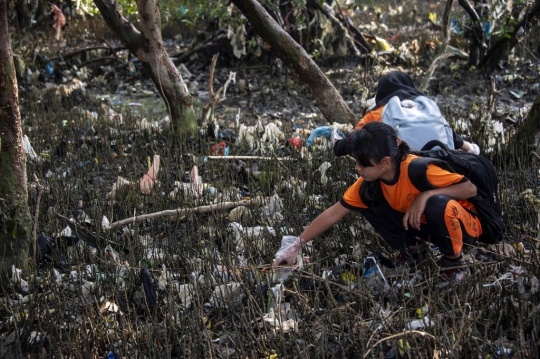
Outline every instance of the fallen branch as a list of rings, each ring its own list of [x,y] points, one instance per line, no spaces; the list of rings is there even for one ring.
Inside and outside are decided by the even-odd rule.
[[[120,47],[113,47],[109,44],[106,46],[99,45],[88,47],[78,49],[66,54],[62,55],[61,56],[64,60],[81,54],[85,52],[88,52],[96,50],[109,50],[115,53],[119,51],[126,50],[126,48],[122,46]],[[60,56],[56,56],[58,57],[51,58],[51,61],[59,60]]]
[[[56,213],[55,216],[64,222],[69,226],[76,237],[86,242],[92,246],[96,248],[101,248],[109,244],[118,249],[125,247],[114,241],[108,239],[84,227],[68,218]]]
[[[239,206],[262,203],[264,198],[258,197],[256,199],[244,200],[233,202],[225,202],[191,208],[181,208],[151,213],[133,217],[118,221],[110,224],[110,230],[121,226],[146,220],[166,216],[171,217],[175,217],[183,215],[187,213],[206,213],[219,210],[223,210],[233,208]]]
[[[96,63],[102,62],[113,61],[117,61],[118,63],[118,59],[114,57],[110,56],[112,57],[105,57],[92,59],[82,63],[77,66],[79,69],[87,66],[92,65]]]
[[[220,37],[225,36],[227,35],[224,31],[220,31],[214,36],[210,38],[198,45],[194,48],[177,54],[171,55],[174,64],[177,66],[184,62],[184,60],[188,59],[193,54],[198,52],[206,46],[215,42],[219,41]]]

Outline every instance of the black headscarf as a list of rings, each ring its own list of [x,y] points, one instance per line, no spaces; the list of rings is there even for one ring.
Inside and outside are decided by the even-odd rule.
[[[426,96],[421,91],[417,90],[412,80],[408,74],[400,71],[393,71],[382,77],[379,83],[377,93],[375,99],[376,104],[374,109],[387,104],[390,99],[395,96],[399,97],[401,101],[408,99],[413,99],[419,96]]]
[[[424,96],[426,95],[417,89],[409,75],[400,71],[394,71],[387,74],[380,79],[377,92],[375,99],[376,103],[374,108],[369,111],[372,111],[382,106],[387,104],[392,97],[397,96],[399,97],[401,101],[409,99],[411,100],[419,96]],[[334,154],[338,157],[348,154],[347,141],[337,141],[334,145]],[[453,131],[454,142],[454,146],[458,149],[462,147],[464,141],[462,137],[454,132]]]

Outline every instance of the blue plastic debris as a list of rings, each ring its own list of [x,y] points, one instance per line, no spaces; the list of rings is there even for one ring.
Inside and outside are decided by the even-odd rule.
[[[452,32],[459,35],[463,34],[463,30],[460,21],[455,19],[451,19],[450,21],[450,25]]]
[[[382,24],[386,24],[386,22],[389,16],[389,13],[387,12],[383,14],[381,21]]]
[[[483,27],[484,31],[484,35],[486,39],[490,39],[491,30],[491,26],[489,22],[484,22]]]
[[[52,76],[54,71],[54,63],[51,61],[46,65],[46,69],[45,74],[46,72],[46,76]]]
[[[323,137],[330,138],[333,130],[333,127],[329,126],[324,126],[316,128],[315,128],[311,133],[306,142],[306,146],[311,146],[317,137]]]

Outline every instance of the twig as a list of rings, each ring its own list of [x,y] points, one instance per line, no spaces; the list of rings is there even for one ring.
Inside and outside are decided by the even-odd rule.
[[[239,206],[253,204],[262,202],[264,198],[259,197],[249,200],[244,200],[233,202],[225,202],[209,205],[201,206],[193,208],[181,208],[157,212],[136,216],[115,222],[110,224],[110,229],[112,229],[128,224],[142,221],[148,219],[152,219],[165,216],[176,217],[190,212],[197,213],[206,213],[218,210],[222,210],[232,208]]]
[[[447,0],[444,14],[443,23],[443,38],[441,51],[440,55],[435,58],[427,70],[419,90],[425,92],[428,86],[432,76],[439,62],[452,56],[454,54],[447,53],[448,44],[449,38],[449,27],[450,22],[449,20],[451,12],[451,7],[454,0]]]
[[[488,89],[488,98],[487,105],[491,115],[496,115],[497,99],[497,97],[504,91],[502,90],[497,90],[496,87],[495,79],[491,77]]]
[[[339,30],[345,38],[351,48],[352,48],[355,55],[360,55],[361,53],[356,46],[353,39],[350,35],[348,30],[346,20],[345,22],[345,26],[340,22],[338,18],[328,4],[323,3],[322,10],[323,12],[334,26]]]
[[[37,177],[35,173],[34,176],[34,180],[35,180],[38,193],[37,194],[36,207],[34,216],[34,220],[32,233],[33,249],[33,261],[36,266],[37,266],[37,232],[38,222],[40,211],[39,212],[41,198],[42,196],[43,191],[43,187],[40,183],[38,178]]]
[[[121,62],[122,61],[118,56],[116,52],[116,50],[105,38],[101,37],[99,38],[109,47],[112,52],[114,57],[119,61]]]
[[[367,42],[364,36],[357,27],[352,24],[349,17],[345,17],[338,2],[336,0],[336,5],[338,8],[339,14],[337,18],[344,22],[346,27],[349,32],[353,32],[356,36],[352,38],[357,42],[358,42],[365,52],[368,53],[373,50],[373,46]]]
[[[212,58],[211,65],[209,73],[209,93],[213,100],[212,102],[215,101],[215,94],[213,88],[213,82],[215,69],[219,55],[220,54],[215,54]]]
[[[416,330],[410,330],[412,331],[407,331],[400,333],[394,334],[379,340],[364,354],[363,358],[366,358],[374,347],[375,347],[379,344],[385,341],[405,335],[410,334],[418,334],[422,336],[426,336],[433,340],[436,340],[435,336],[425,332]]]
[[[201,127],[204,128],[208,126],[208,122],[214,122],[214,118],[215,106],[219,103],[225,99],[225,94],[226,90],[229,85],[231,81],[234,81],[235,73],[230,72],[229,77],[224,86],[219,89],[216,93],[213,88],[214,76],[215,68],[219,54],[215,54],[212,59],[209,75],[209,90],[210,100],[203,108],[202,123]],[[220,94],[223,92],[224,94],[220,99]]]

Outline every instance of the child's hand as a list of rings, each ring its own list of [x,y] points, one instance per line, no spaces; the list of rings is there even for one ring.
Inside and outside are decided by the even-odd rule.
[[[290,266],[294,265],[297,255],[302,246],[302,242],[300,238],[295,236],[285,235],[287,236],[283,236],[281,245],[280,249],[276,252],[275,257],[273,264],[275,266],[285,265]]]
[[[411,205],[408,209],[404,216],[403,221],[404,230],[408,230],[408,225],[415,229],[420,230],[421,222],[421,218],[425,210],[425,205],[426,207],[427,200],[431,195],[427,192],[422,192]]]

